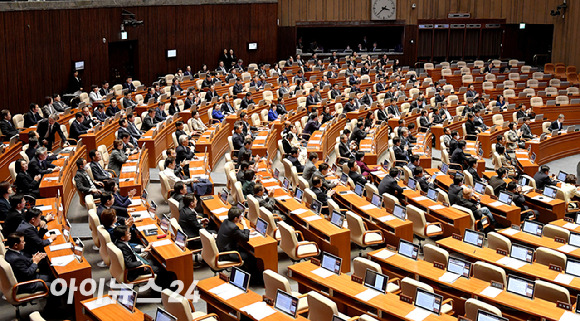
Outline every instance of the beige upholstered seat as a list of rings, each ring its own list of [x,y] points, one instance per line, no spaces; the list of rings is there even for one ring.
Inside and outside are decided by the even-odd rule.
[[[477,278],[484,281],[489,282],[493,281],[500,282],[506,287],[506,274],[504,270],[500,267],[484,262],[479,261],[473,264],[473,277]]]
[[[349,317],[341,313],[339,313],[335,302],[319,293],[314,291],[307,292],[307,300],[309,309],[308,316],[308,320],[327,321],[332,321],[333,316],[337,315],[344,319],[349,319]]]
[[[110,258],[107,245],[109,243],[111,243],[110,233],[108,232],[104,226],[100,225],[98,226],[97,227],[97,235],[100,245],[99,249],[99,253],[103,262],[102,265],[107,266],[109,266],[111,261]]]
[[[140,275],[135,279],[133,281],[129,281],[127,278],[128,269],[126,268],[124,258],[122,253],[120,249],[114,244],[111,242],[106,244],[107,245],[108,253],[111,263],[109,267],[109,271],[112,277],[114,277],[118,283],[122,283],[133,284],[146,282],[150,279],[156,278],[153,271],[150,266],[146,265],[141,266],[148,269],[150,273]]]
[[[431,263],[436,262],[443,264],[447,266],[448,261],[449,257],[449,253],[446,250],[431,244],[426,244],[423,246],[424,256],[424,260]]]
[[[424,211],[412,205],[407,205],[407,218],[413,222],[413,228],[414,234],[422,238],[426,238],[443,234],[443,226],[439,223],[428,223],[426,220]]]
[[[544,105],[542,97],[531,97],[530,100],[530,105],[533,107],[540,107]]]
[[[405,295],[412,298],[414,301],[415,295],[416,297],[417,288],[420,288],[429,292],[434,293],[433,287],[423,282],[418,281],[408,277],[401,280],[401,294]],[[453,299],[447,299],[442,302],[441,307],[441,314],[447,314],[453,312]]]
[[[293,292],[290,285],[288,279],[281,275],[271,270],[267,269],[263,273],[265,292],[264,296],[273,300],[275,299],[277,294],[277,290],[279,289],[299,299],[298,306],[298,312],[308,309],[308,304],[306,295],[298,292]]]
[[[95,246],[98,248],[100,247],[100,243],[98,238],[97,227],[102,224],[100,224],[100,221],[98,216],[97,215],[96,209],[89,209],[88,212],[89,230],[90,228],[92,238]]]
[[[497,250],[498,248],[502,249],[508,253],[508,255],[511,249],[511,240],[504,236],[498,233],[494,232],[489,232],[487,236],[488,246],[490,249]]]
[[[300,231],[295,231],[293,227],[284,222],[279,222],[278,227],[281,235],[280,246],[285,253],[294,261],[299,261],[299,260],[311,257],[318,256],[320,252],[318,245],[314,242],[302,241],[298,241],[296,234],[302,235]]]
[[[557,303],[558,301],[563,302],[570,304],[571,303],[570,298],[570,294],[568,290],[564,287],[553,283],[540,280],[536,280],[535,284],[535,288],[534,297],[542,299],[551,302]]]
[[[4,256],[0,256],[0,289],[3,295],[3,297],[7,302],[16,307],[17,318],[19,319],[19,306],[23,305],[33,300],[48,296],[49,292],[49,288],[46,285],[43,280],[37,279],[24,282],[17,282],[15,275],[10,264],[5,260]],[[44,289],[33,293],[17,293],[18,287],[26,283],[31,283],[31,281],[42,283],[44,285]]]
[[[196,312],[191,302],[184,297],[178,293],[174,292],[169,289],[164,289],[161,294],[161,298],[163,307],[166,311],[181,321],[199,321],[204,320],[213,321],[217,321],[220,319],[214,314],[207,314],[204,312]]]
[[[483,310],[501,317],[502,315],[501,310],[494,306],[484,302],[478,300],[473,298],[468,298],[465,304],[465,317],[470,320],[477,320],[478,310]]]
[[[255,226],[257,222],[259,215],[259,206],[260,208],[259,201],[252,195],[248,195],[247,197],[248,213],[247,217],[250,222],[251,226]]]
[[[274,238],[279,241],[280,239],[280,233],[277,227],[277,224],[273,214],[267,209],[264,207],[260,207],[259,210],[259,217],[266,221],[268,223],[268,227],[266,232],[269,236]]]
[[[504,122],[504,119],[502,114],[496,114],[492,116],[492,121],[493,125],[502,126]]]
[[[350,237],[351,241],[360,247],[365,248],[369,246],[384,243],[384,238],[381,230],[367,230],[366,226],[364,222],[360,216],[350,211],[346,211],[346,217],[350,231]]]
[[[353,260],[353,275],[354,275],[364,280],[366,274],[366,270],[369,269],[372,271],[379,273],[382,273],[381,268],[379,264],[368,259],[360,257],[358,257]],[[400,278],[389,278],[389,281],[387,285],[387,292],[392,293],[398,292],[400,289]]]
[[[567,242],[570,236],[570,231],[561,227],[551,224],[546,224],[543,229],[543,234],[545,237],[554,238],[558,237],[563,239]]]
[[[243,265],[243,261],[239,253],[236,251],[219,252],[216,242],[212,234],[210,234],[206,229],[201,229],[200,234],[202,245],[202,258],[209,266],[213,271],[217,271],[232,267],[237,267]],[[237,260],[233,261],[225,260],[219,258],[227,254],[233,255],[237,256]]]
[[[542,264],[548,266],[551,264],[559,266],[564,270],[566,266],[567,258],[565,254],[549,248],[541,247],[536,248],[536,260],[535,258],[536,263]]]

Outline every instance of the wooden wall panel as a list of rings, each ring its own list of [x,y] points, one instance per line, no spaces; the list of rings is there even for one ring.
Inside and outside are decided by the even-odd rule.
[[[68,83],[74,61],[85,60],[85,69],[81,76],[86,90],[93,84],[99,84],[110,76],[108,49],[109,43],[120,41],[121,8],[91,8],[93,9],[41,10],[0,12],[0,40],[4,45],[0,49],[0,84],[0,96],[4,102],[2,108],[9,108],[14,114],[26,111],[31,101],[42,104],[45,96],[63,92]],[[231,49],[247,64],[251,62],[277,62],[277,17],[278,3],[256,3],[179,6],[145,6],[124,8],[136,14],[137,19],[145,21],[143,26],[127,27],[128,40],[137,40],[138,60],[135,65],[138,72],[137,78],[147,85],[161,76],[189,65],[197,71],[204,62],[212,69],[216,68],[219,56],[224,48]],[[248,41],[258,42],[258,50],[250,52],[246,50]],[[177,58],[166,59],[167,49],[177,49]],[[313,11],[322,10],[322,6],[315,5]]]

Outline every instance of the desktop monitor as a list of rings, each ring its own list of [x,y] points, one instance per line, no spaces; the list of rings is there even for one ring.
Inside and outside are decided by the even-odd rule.
[[[568,239],[568,244],[576,247],[580,247],[580,233],[572,232],[570,232],[569,241]]]
[[[74,62],[74,65],[75,71],[82,70],[84,70],[84,65],[85,65],[84,61],[76,61],[78,62]]]
[[[552,198],[556,198],[556,194],[557,190],[554,188],[550,186],[545,186],[543,193],[543,195]]]
[[[450,272],[454,273],[466,278],[469,278],[471,269],[471,263],[467,261],[454,257],[449,257],[447,268],[447,271]]]
[[[258,218],[256,224],[255,230],[260,234],[265,237],[266,237],[266,235],[268,227],[268,222],[261,218]]]
[[[483,195],[485,192],[485,188],[487,187],[483,184],[479,182],[476,182],[474,186],[474,188],[475,192],[476,192]]]
[[[430,188],[427,193],[427,198],[431,199],[433,201],[437,202],[439,192],[437,190]]]
[[[300,203],[302,202],[303,195],[303,191],[299,188],[296,188],[296,190],[294,198]]]
[[[522,231],[528,233],[538,236],[542,235],[543,224],[536,222],[525,220],[522,227]]]
[[[355,191],[354,189],[355,194],[359,196],[360,197],[362,197],[364,189],[364,186],[360,184],[356,184],[355,187]]]
[[[345,215],[335,210],[333,210],[330,221],[331,223],[339,228],[342,228],[345,218]]]
[[[474,321],[508,321],[508,319],[504,317],[498,316],[494,314],[484,310],[479,309],[477,313],[477,319]]]
[[[507,205],[511,205],[513,196],[503,191],[499,193],[498,199],[499,201]]]
[[[421,288],[417,288],[417,292],[416,292],[414,305],[421,308],[429,311],[438,315],[440,314],[441,310],[441,305],[443,300],[442,296],[426,290]]]
[[[172,50],[167,50],[167,58],[175,58],[177,54],[177,50],[175,49],[170,49]]]
[[[186,247],[186,240],[187,238],[184,232],[180,230],[177,230],[175,236],[175,244],[183,251],[185,251]]]
[[[559,171],[559,172],[557,176],[557,180],[562,181],[560,182],[564,182],[566,179],[567,173],[563,172],[564,171]]]
[[[348,175],[344,173],[342,173],[341,176],[340,181],[343,185],[347,185],[348,181]]]
[[[483,245],[484,237],[484,233],[479,232],[469,229],[465,229],[465,231],[463,241],[465,243],[467,243],[481,248]]]
[[[406,219],[406,208],[400,205],[396,204],[395,205],[393,211],[393,215],[401,220],[405,221]]]
[[[510,257],[523,261],[527,263],[532,263],[533,260],[534,250],[531,248],[516,244],[512,244],[510,252]]]
[[[249,283],[250,275],[250,274],[234,266],[230,275],[229,283],[234,286],[244,291],[245,292],[247,292]]]
[[[376,207],[381,208],[382,206],[382,197],[379,195],[375,193],[373,193],[371,200],[371,204],[375,205]]]
[[[401,255],[414,260],[418,260],[417,259],[419,252],[419,246],[411,242],[407,241],[403,239],[400,239],[398,253]]]
[[[133,312],[134,312],[136,302],[137,298],[137,292],[130,288],[126,287],[121,287],[118,292],[117,295],[117,301],[121,306],[125,307],[128,311]]]
[[[298,298],[291,295],[285,292],[278,288],[277,293],[275,300],[274,307],[278,310],[287,314],[293,318],[296,318],[297,313],[298,309]]]
[[[322,254],[321,267],[325,269],[338,275],[340,274],[342,259],[336,256],[326,252],[322,252]]]
[[[177,318],[166,311],[159,307],[157,307],[156,315],[154,321],[175,321],[179,320]]]
[[[312,211],[317,214],[319,215],[321,213],[322,207],[322,203],[316,199],[313,199],[312,202],[311,206],[310,206]]]
[[[417,181],[413,178],[409,178],[408,181],[407,186],[408,184],[408,186],[411,190],[415,190],[417,185]]]
[[[535,282],[530,280],[512,275],[508,275],[507,282],[507,286],[506,291],[517,294],[531,299],[533,296],[535,288]]]
[[[377,272],[367,268],[366,271],[365,275],[364,284],[365,286],[382,293],[386,293],[386,290],[389,277],[387,275],[380,273]]]
[[[580,261],[574,259],[568,258],[566,262],[565,273],[576,276],[576,277],[580,277]]]

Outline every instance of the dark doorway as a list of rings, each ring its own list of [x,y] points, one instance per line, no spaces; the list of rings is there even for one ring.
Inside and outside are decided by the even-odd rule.
[[[529,65],[537,65],[542,66],[549,61],[551,56],[553,35],[554,26],[550,24],[527,24],[521,29],[519,24],[506,25],[502,49],[502,58],[514,58],[524,61]]]
[[[109,81],[113,84],[123,83],[128,76],[132,76],[135,79],[139,79],[138,70],[138,51],[137,40],[132,41],[110,42],[108,46],[110,76]]]

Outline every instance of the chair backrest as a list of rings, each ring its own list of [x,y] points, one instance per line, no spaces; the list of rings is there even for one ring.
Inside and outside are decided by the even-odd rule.
[[[5,298],[10,304],[14,305],[18,305],[12,292],[12,290],[17,281],[12,269],[11,265],[5,260],[4,256],[0,256],[0,288]]]
[[[260,207],[259,210],[259,217],[265,220],[268,224],[267,232],[266,233],[271,237],[275,238],[275,232],[274,232],[277,228],[277,224],[272,213],[267,209],[264,207]]]
[[[413,222],[413,230],[415,234],[421,237],[425,237],[424,230],[426,223],[425,212],[417,207],[413,205],[407,205],[407,211],[406,209],[408,219]]]
[[[176,219],[178,222],[180,218],[180,214],[179,207],[180,206],[178,201],[170,197],[170,198],[167,199],[168,203],[171,213],[171,217]]]
[[[438,262],[445,265],[443,266],[447,266],[448,261],[449,257],[449,253],[446,250],[431,244],[424,244],[423,246],[424,256],[424,260],[430,263],[437,262]]]
[[[110,265],[110,257],[109,257],[107,244],[111,242],[110,233],[106,230],[104,226],[100,225],[98,226],[97,227],[97,234],[99,241],[100,244],[99,251],[101,258],[106,265]]]
[[[548,121],[542,123],[542,132],[545,133],[551,133],[550,127],[551,125],[552,124]]]
[[[494,232],[489,232],[487,236],[488,246],[489,248],[494,250],[501,249],[505,251],[509,254],[509,253],[511,249],[511,240],[508,238],[498,233]]]
[[[401,280],[401,294],[405,295],[414,299],[416,294],[417,288],[420,288],[433,293],[434,291],[433,287],[423,282],[418,281],[409,277],[406,277]]]
[[[364,278],[366,274],[366,270],[369,269],[375,272],[382,273],[381,268],[379,264],[368,259],[362,257],[358,257],[353,260],[353,275],[354,275],[363,279],[365,279]]]
[[[380,195],[377,187],[376,186],[376,185],[370,183],[366,183],[368,184],[365,184],[365,191],[367,200],[371,200],[374,193],[375,194]]]
[[[88,211],[88,215],[89,227],[91,231],[92,238],[95,245],[95,246],[100,247],[100,243],[98,237],[97,228],[100,224],[101,226],[100,221],[95,209],[89,209]]]
[[[535,258],[536,263],[542,264],[548,266],[552,264],[559,266],[564,270],[566,266],[567,258],[565,254],[549,248],[541,247],[536,248],[536,260]]]
[[[9,164],[9,170],[11,177],[13,181],[15,180],[17,175],[15,171],[15,161],[14,161]]]
[[[110,259],[109,273],[110,271],[111,276],[115,278],[117,282],[122,283],[127,282],[126,278],[125,269],[126,269],[124,260],[123,255],[120,249],[116,245],[111,242],[106,244],[108,250],[108,254]]]
[[[366,231],[362,218],[358,215],[350,211],[346,211],[346,217],[347,221],[350,232],[350,236],[351,240],[357,244],[363,244],[363,238]]]
[[[259,206],[260,208],[259,201],[253,196],[248,194],[247,199],[248,211],[248,215],[247,217],[251,224],[251,225],[255,226],[257,222],[257,220],[259,216]]]
[[[500,282],[505,286],[507,285],[506,280],[506,274],[504,270],[500,267],[485,262],[479,261],[473,264],[473,276],[484,281],[489,282],[493,281]]]
[[[30,321],[45,321],[45,320],[38,311],[32,312],[29,316]]]
[[[234,200],[237,204],[237,202],[244,203],[245,201],[245,197],[243,193],[242,184],[242,183],[238,181],[234,183],[234,187],[233,191],[234,196]]]
[[[386,193],[385,193],[382,195],[383,199],[383,207],[392,213],[394,209],[395,205],[401,205],[399,200],[393,195]]]
[[[503,125],[504,121],[503,116],[502,114],[494,114],[492,118],[492,123],[495,125],[499,126]]]
[[[570,304],[570,294],[568,290],[564,287],[553,283],[540,280],[536,280],[535,285],[535,290],[534,297],[542,299],[551,302],[557,303],[558,301],[563,302]]]
[[[179,294],[168,289],[164,289],[161,294],[161,296],[163,307],[166,311],[177,318],[177,320],[181,320],[190,321],[194,320],[193,315],[192,307],[187,299]]]
[[[168,199],[167,198],[169,192],[172,188],[171,184],[173,183],[174,184],[176,182],[170,182],[170,180],[163,172],[159,172],[159,176],[161,185],[161,192],[164,199]]]
[[[307,292],[307,299],[309,310],[308,315],[308,319],[310,320],[331,321],[333,316],[338,314],[338,310],[335,302],[319,293],[314,291]]]
[[[281,238],[280,242],[280,246],[285,253],[294,259],[296,257],[295,250],[296,246],[298,242],[295,232],[294,228],[282,221],[278,223],[278,228],[280,232],[280,236]]]
[[[201,255],[203,259],[212,269],[217,270],[216,259],[219,253],[214,237],[205,229],[200,229],[200,236],[202,244],[202,250]]]
[[[298,184],[300,189],[304,191],[305,190],[309,188],[310,188],[308,181],[302,177],[298,177]]]
[[[554,238],[558,237],[564,239],[567,243],[570,235],[570,231],[561,227],[551,224],[546,224],[543,229],[543,232],[542,232],[545,237]]]
[[[469,298],[465,304],[465,317],[470,320],[477,320],[477,315],[479,310],[483,310],[501,317],[502,315],[501,310],[494,306],[484,302],[478,300],[473,298]]]
[[[277,294],[277,290],[279,289],[283,291],[288,293],[292,293],[290,285],[288,279],[281,275],[267,268],[263,273],[265,292],[264,296],[271,299],[275,299]]]

